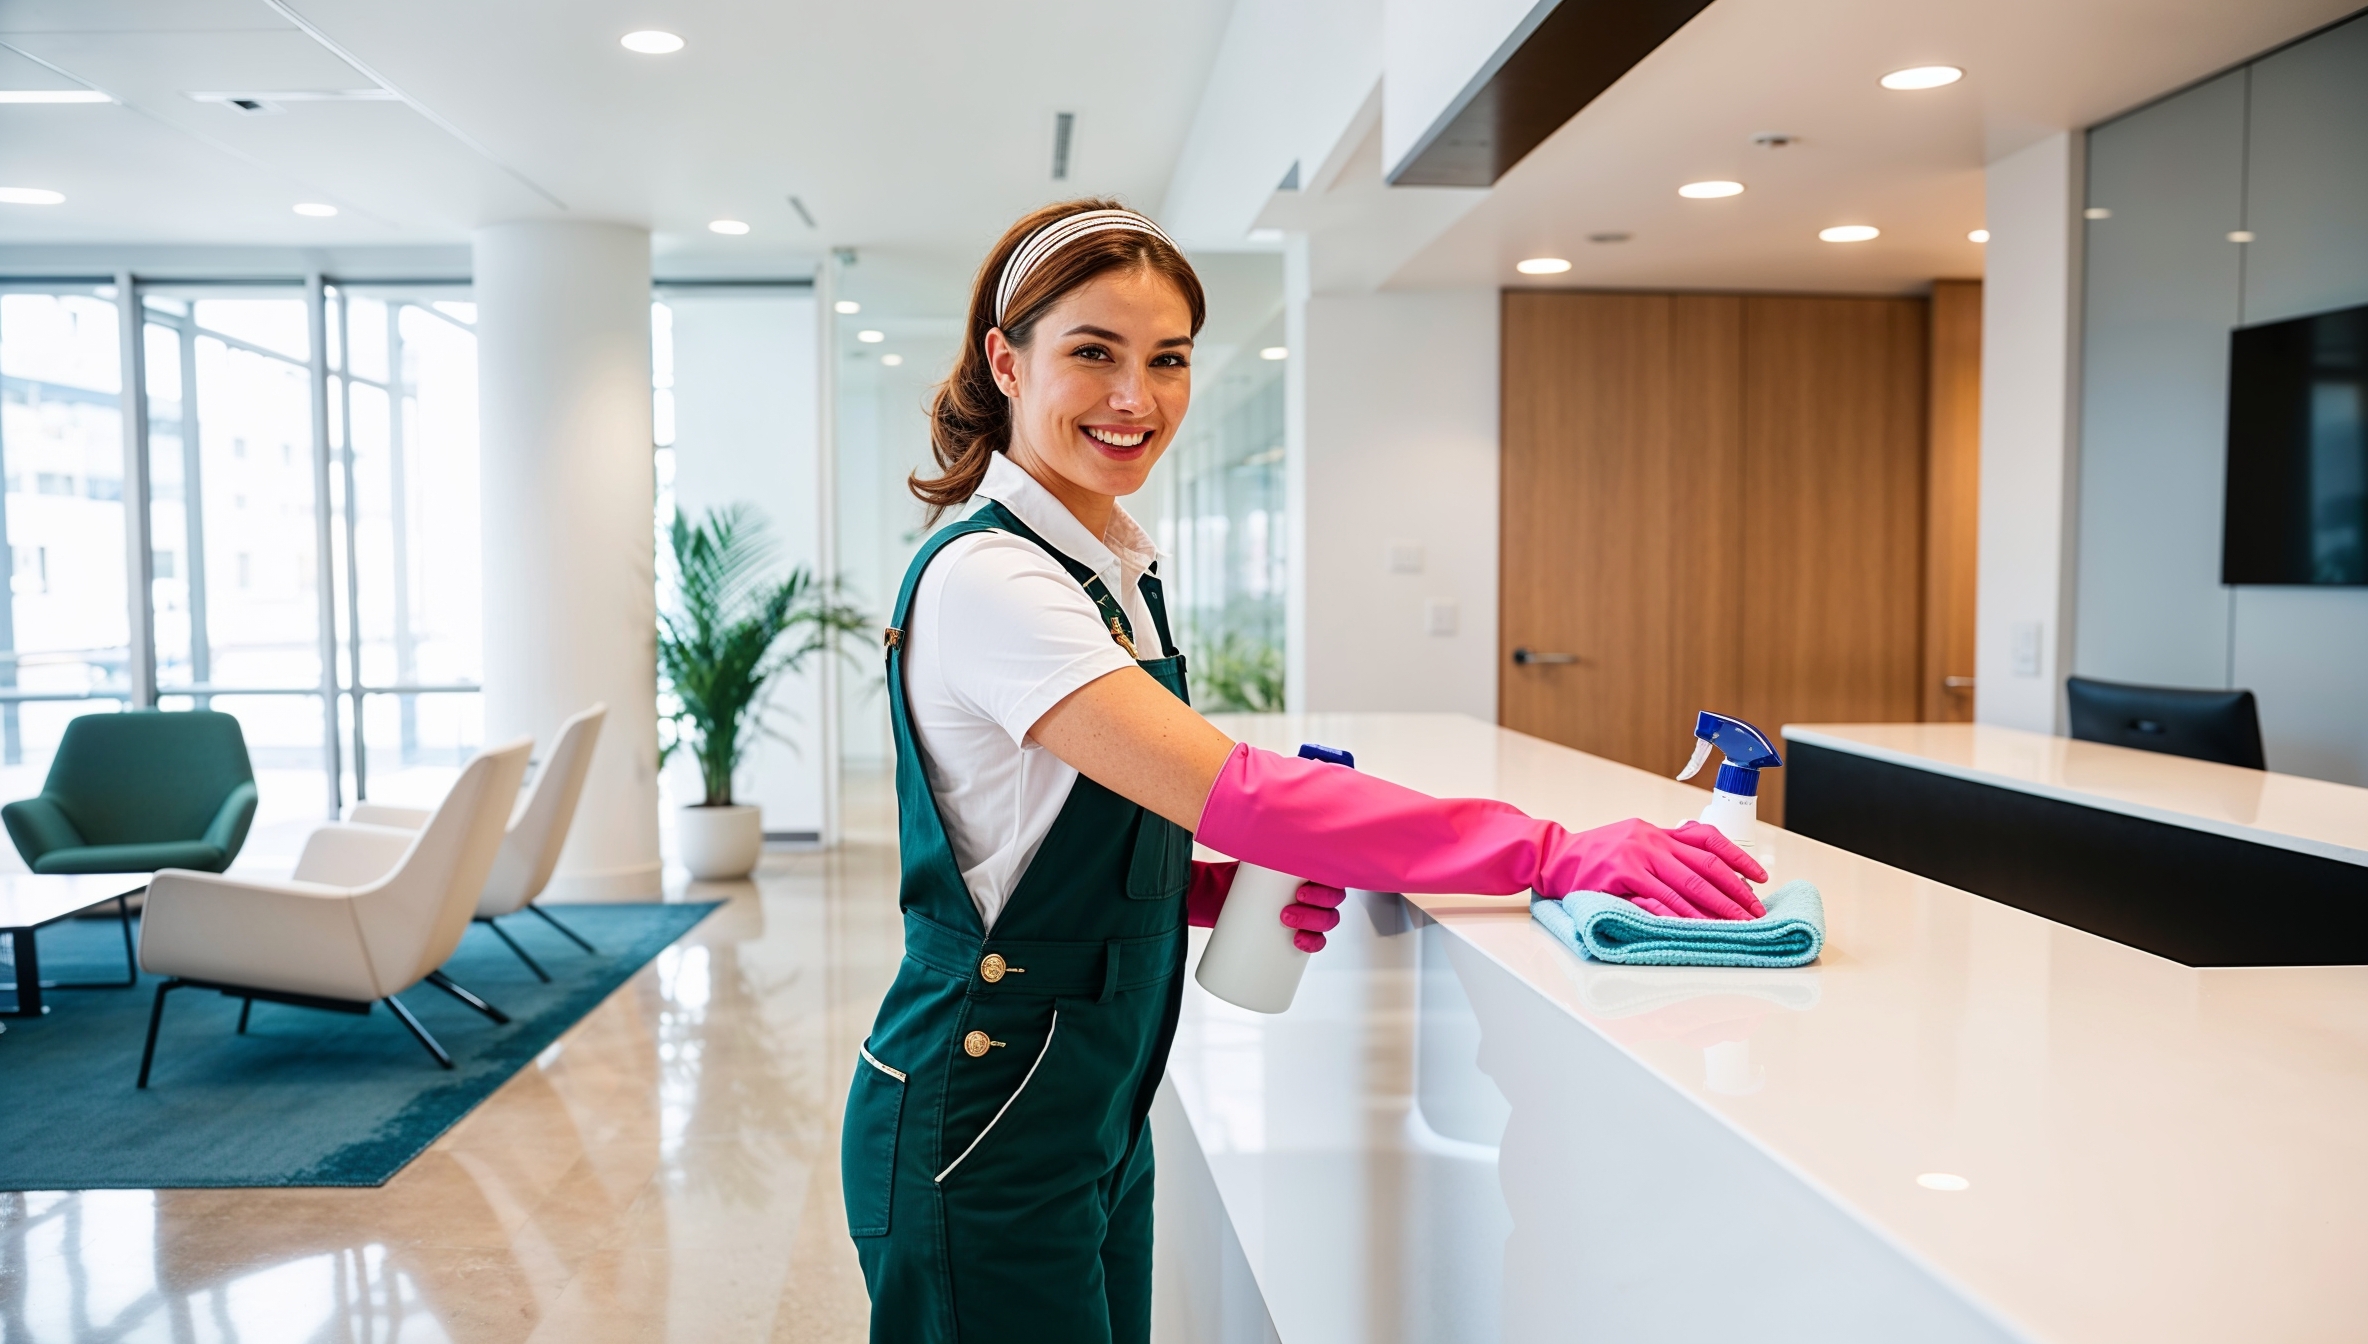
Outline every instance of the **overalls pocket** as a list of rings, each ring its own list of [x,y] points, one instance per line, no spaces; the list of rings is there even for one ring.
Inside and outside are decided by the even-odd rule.
[[[990,1137],[1037,1077],[1053,1047],[1060,1020],[1059,1008],[1051,1008],[1024,1072],[1006,1089],[989,1079],[1009,1078],[1009,1065],[997,1068],[984,1059],[984,1054],[1009,1047],[1006,1042],[994,1039],[998,1035],[1010,1035],[1017,1040],[1033,1025],[1023,1017],[1012,1022],[1013,1029],[991,1032],[980,1028],[1002,1014],[976,1013],[966,1020],[973,1029],[965,1035],[965,1043],[978,1042],[979,1079],[975,1083],[949,1088],[948,1144],[961,1143],[944,1169],[934,1175],[941,1185]],[[957,1072],[970,1060],[956,1061]],[[982,1114],[987,1105],[994,1105],[991,1113]]]
[[[841,1164],[844,1201],[851,1237],[881,1236],[889,1233],[897,1147],[907,1082],[905,1073],[880,1062],[866,1047],[861,1050],[843,1127]]]

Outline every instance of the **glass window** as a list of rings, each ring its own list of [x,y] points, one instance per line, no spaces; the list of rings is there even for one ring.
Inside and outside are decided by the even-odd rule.
[[[337,484],[342,598],[347,599],[341,643],[349,734],[356,700],[361,704],[361,731],[347,767],[357,796],[396,802],[433,803],[482,741],[481,697],[473,691],[482,676],[476,354],[473,305],[427,291],[346,291],[333,329],[353,360],[334,380],[351,391],[335,430],[351,445]]]
[[[0,591],[0,785],[11,799],[37,792],[63,725],[79,713],[114,710],[128,692],[129,632],[118,309],[109,294],[87,287],[54,293],[0,293],[0,473],[6,476],[0,535],[9,581]]]
[[[1161,544],[1173,566],[1170,604],[1180,627],[1178,637],[1191,660],[1195,704],[1210,710],[1281,710],[1283,705],[1286,556],[1284,473],[1285,441],[1284,363],[1261,354],[1281,347],[1279,320],[1210,376],[1196,369],[1195,399],[1181,436],[1169,455],[1173,470],[1160,519]]]
[[[231,290],[160,288],[144,292],[151,498],[152,602],[160,708],[210,708],[238,717],[257,775],[260,806],[242,863],[289,864],[331,800],[327,729],[321,698],[320,576],[307,300],[301,287]]]
[[[0,294],[0,464],[6,476],[0,535],[0,787],[12,798],[37,792],[64,724],[79,713],[112,712],[152,695],[162,710],[213,708],[239,717],[259,780],[260,809],[239,866],[287,867],[322,816],[349,797],[432,804],[481,741],[475,311],[464,288],[321,289],[325,349],[312,350],[313,300],[304,287],[153,284],[139,291],[148,496],[127,489],[119,303],[113,286],[21,286]],[[139,628],[130,575],[136,527],[145,526],[151,581]],[[134,648],[153,639],[154,684],[133,685]],[[315,386],[325,389],[329,442],[316,443]]]

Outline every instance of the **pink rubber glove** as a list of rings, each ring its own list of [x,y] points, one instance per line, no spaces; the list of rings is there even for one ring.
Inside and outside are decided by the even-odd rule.
[[[1345,891],[1313,882],[1303,882],[1295,893],[1293,902],[1280,911],[1280,923],[1295,930],[1294,943],[1301,951],[1313,954],[1326,946],[1324,934],[1337,927],[1340,918],[1337,908],[1345,899]],[[1193,860],[1191,881],[1187,894],[1187,923],[1194,927],[1213,928],[1237,872],[1238,862],[1215,863]]]
[[[1695,821],[1669,831],[1635,819],[1576,833],[1489,799],[1438,799],[1345,767],[1279,755],[1239,744],[1212,786],[1196,835],[1200,842],[1245,861],[1292,872],[1331,886],[1409,893],[1514,894],[1528,889],[1554,899],[1585,889],[1624,897],[1655,914],[1732,919],[1758,918],[1765,910],[1744,880],[1767,881],[1765,869],[1716,829]]]

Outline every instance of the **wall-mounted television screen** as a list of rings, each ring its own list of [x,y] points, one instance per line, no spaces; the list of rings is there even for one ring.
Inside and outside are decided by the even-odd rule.
[[[2222,583],[2233,585],[2368,585],[2368,305],[2232,331]]]

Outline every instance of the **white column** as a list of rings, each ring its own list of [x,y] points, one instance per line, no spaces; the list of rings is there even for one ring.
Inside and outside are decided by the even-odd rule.
[[[2062,132],[1987,166],[1986,247],[1984,298],[1975,718],[1979,721],[2051,733],[2059,730],[2062,679],[2071,670],[2073,526],[2077,454],[2075,432],[2082,192],[2082,132]]]
[[[598,700],[608,705],[608,716],[578,813],[550,891],[567,899],[623,899],[658,894],[661,884],[656,787],[649,237],[643,228],[601,223],[521,222],[483,227],[472,236],[479,344],[484,588],[485,728],[488,743],[530,733],[544,750],[562,718]]]

